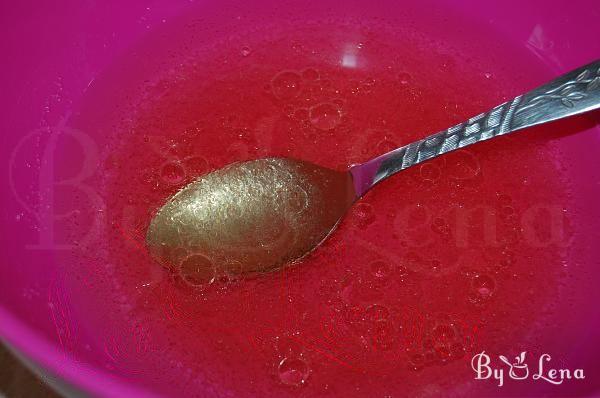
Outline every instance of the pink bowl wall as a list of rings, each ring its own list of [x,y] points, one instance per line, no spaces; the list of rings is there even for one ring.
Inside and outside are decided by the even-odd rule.
[[[43,367],[83,390],[106,396],[124,396],[151,395],[143,386],[132,385],[117,376],[105,373],[91,364],[99,354],[82,339],[72,351],[77,353],[76,358],[64,354],[73,314],[62,311],[60,302],[67,299],[61,286],[60,267],[51,230],[41,208],[46,202],[39,200],[38,193],[47,198],[51,191],[44,191],[45,182],[52,181],[52,175],[44,172],[52,158],[48,156],[48,142],[37,138],[64,124],[77,107],[89,84],[122,54],[150,31],[154,30],[167,20],[186,11],[186,7],[203,7],[185,0],[145,1],[132,0],[93,2],[69,1],[44,2],[32,1],[6,2],[0,6],[3,62],[0,67],[2,118],[0,122],[2,138],[0,167],[4,184],[1,211],[0,235],[3,242],[3,263],[0,269],[0,336]],[[491,26],[509,40],[526,47],[544,61],[556,73],[563,72],[600,56],[600,7],[595,0],[582,0],[556,3],[542,0],[491,2],[467,0],[459,2],[446,1],[461,14]],[[600,181],[599,171],[587,168],[577,183],[588,200],[581,205],[589,208],[591,218],[600,216],[594,209],[600,194],[598,185],[588,181]],[[599,142],[597,132],[585,132],[586,144],[579,144],[584,162],[594,163]],[[351,2],[358,9],[365,7],[385,13],[385,7],[367,2]],[[288,4],[263,0],[257,8],[278,4],[277,12],[285,12]],[[600,324],[597,318],[588,318],[590,332]],[[581,352],[595,346],[591,341],[581,343]],[[323,1],[321,6],[342,7],[334,1]],[[24,159],[38,159],[39,163],[28,164]],[[599,392],[579,391],[593,396]],[[241,2],[233,6],[245,7]]]

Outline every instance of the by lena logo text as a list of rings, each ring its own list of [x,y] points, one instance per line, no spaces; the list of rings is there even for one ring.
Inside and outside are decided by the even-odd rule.
[[[585,378],[583,369],[557,369],[550,364],[552,357],[548,354],[542,354],[538,359],[535,367],[530,368],[526,361],[526,352],[522,352],[512,362],[506,357],[502,355],[498,356],[499,361],[492,363],[491,357],[483,351],[473,356],[471,364],[476,380],[483,380],[492,379],[497,381],[499,387],[504,386],[506,378],[519,381],[528,379],[546,382],[556,385],[560,385],[567,380],[581,380]]]

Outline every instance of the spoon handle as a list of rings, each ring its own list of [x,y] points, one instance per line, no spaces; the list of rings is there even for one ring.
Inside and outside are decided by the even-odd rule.
[[[355,192],[359,198],[374,185],[397,172],[442,154],[482,141],[529,127],[591,111],[600,108],[600,59],[592,63],[565,74],[548,83],[495,107],[489,111],[473,117],[466,121],[377,157],[364,163],[352,166],[350,170],[354,180]]]

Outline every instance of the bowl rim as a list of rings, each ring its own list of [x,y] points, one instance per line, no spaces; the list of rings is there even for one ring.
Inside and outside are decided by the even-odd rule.
[[[0,342],[4,341],[39,366],[43,373],[54,376],[77,390],[81,390],[82,395],[130,397],[156,397],[161,396],[138,383],[134,383],[120,376],[80,360],[61,349],[60,345],[53,343],[45,336],[30,325],[7,305],[0,303]],[[571,66],[577,66],[580,59],[568,59],[566,64],[559,68],[552,66],[555,70],[564,70]],[[473,3],[473,1],[465,1],[465,3]]]
[[[156,397],[160,396],[136,384],[121,380],[113,374],[99,369],[97,366],[92,366],[77,360],[71,355],[61,350],[58,345],[50,343],[47,339],[34,329],[29,327],[0,305],[0,339],[8,344],[13,348],[40,367],[38,371],[53,376],[75,391],[80,390],[83,396],[90,394],[94,396],[127,397]]]

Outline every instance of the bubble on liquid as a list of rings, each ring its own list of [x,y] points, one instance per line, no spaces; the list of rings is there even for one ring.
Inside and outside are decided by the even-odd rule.
[[[400,84],[404,85],[408,85],[412,79],[412,77],[409,73],[403,72],[399,74],[398,75],[397,77]]]
[[[515,214],[515,209],[511,206],[504,206],[500,208],[500,212],[501,216],[506,217],[508,217],[514,214]]]
[[[373,275],[377,278],[385,278],[389,276],[390,268],[389,264],[383,261],[379,260],[372,263],[371,262],[370,268]]]
[[[375,213],[372,205],[366,202],[360,202],[354,206],[353,212],[355,216],[357,226],[363,228],[373,223],[375,219]]]
[[[276,98],[283,100],[289,100],[298,97],[302,90],[301,84],[302,78],[300,74],[294,71],[286,70],[278,73],[271,81],[271,89]]]
[[[474,178],[481,172],[481,166],[479,161],[475,155],[469,151],[463,150],[458,150],[446,158],[448,175],[452,178],[458,180],[466,180]]]
[[[384,139],[378,142],[376,146],[377,151],[379,154],[383,154],[391,151],[398,148],[398,146],[395,142],[388,139]]]
[[[320,76],[318,71],[316,69],[312,68],[307,68],[301,71],[302,78],[308,81],[313,81],[318,80]]]
[[[161,178],[165,183],[173,185],[181,183],[185,177],[185,170],[182,164],[178,162],[167,162],[161,167],[160,174]]]
[[[226,260],[220,264],[217,271],[218,275],[218,281],[225,283],[232,283],[237,281],[241,279],[243,268],[242,263],[236,260]]]
[[[303,45],[301,43],[294,41],[293,41],[291,45],[291,48],[296,52],[301,52],[303,48]]]
[[[472,303],[479,304],[488,301],[492,297],[494,293],[496,288],[496,284],[495,280],[491,277],[487,275],[476,275],[472,280],[472,291],[469,297]]]
[[[278,372],[279,380],[285,385],[298,387],[304,385],[309,377],[310,369],[306,361],[300,357],[286,357],[279,363]]]
[[[206,159],[202,157],[198,156],[191,156],[186,158],[185,158],[183,162],[185,166],[185,169],[189,171],[193,176],[198,176],[207,172],[209,167],[208,168],[208,163]]]
[[[438,260],[431,260],[430,265],[431,271],[435,273],[439,273],[441,271],[441,267],[442,263]]]
[[[233,130],[233,132],[237,140],[238,140],[247,144],[251,145],[256,143],[256,139],[252,130],[248,128],[238,128]]]
[[[214,282],[216,275],[216,269],[212,260],[201,254],[193,254],[185,258],[184,258],[180,265],[180,274],[184,281],[193,286],[203,286]]]
[[[250,55],[252,51],[249,46],[245,46],[241,48],[240,53],[243,57],[246,57]]]
[[[337,105],[330,103],[321,103],[310,108],[309,115],[309,119],[312,124],[317,128],[321,130],[330,130],[336,127],[340,123],[341,119],[341,112]]]
[[[419,171],[420,176],[424,181],[433,182],[437,181],[441,177],[441,173],[440,169],[438,165],[434,163],[425,163],[420,166]]]

